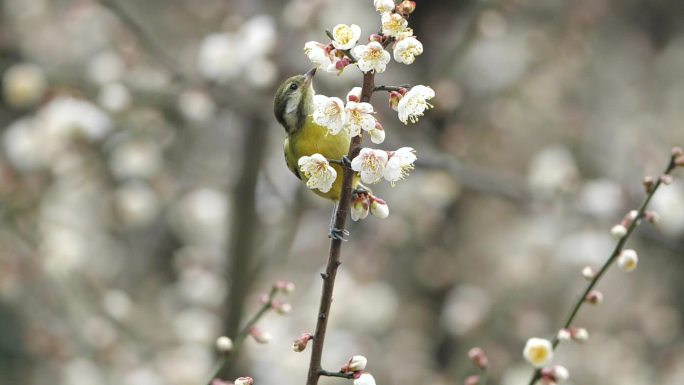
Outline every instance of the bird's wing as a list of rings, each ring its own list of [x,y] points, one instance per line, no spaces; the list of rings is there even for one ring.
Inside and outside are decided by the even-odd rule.
[[[297,178],[302,179],[299,172],[294,154],[290,150],[289,138],[286,138],[283,145],[284,151],[284,155],[287,166]]]

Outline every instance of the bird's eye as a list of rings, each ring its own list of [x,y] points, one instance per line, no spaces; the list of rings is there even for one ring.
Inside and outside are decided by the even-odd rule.
[[[295,83],[291,83],[289,87],[289,89],[293,91],[297,89],[298,87],[299,86]]]

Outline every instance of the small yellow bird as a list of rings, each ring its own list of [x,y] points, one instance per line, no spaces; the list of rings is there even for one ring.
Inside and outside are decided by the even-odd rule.
[[[305,74],[291,77],[284,81],[277,90],[274,102],[274,113],[276,118],[286,131],[287,137],[284,142],[284,150],[285,158],[288,168],[300,179],[306,182],[306,176],[298,170],[298,160],[303,156],[309,156],[318,153],[330,160],[342,160],[348,153],[351,137],[345,129],[336,135],[328,134],[327,128],[314,123],[312,116],[314,108],[313,100],[315,93],[312,83],[317,68],[313,68]],[[336,170],[337,175],[331,189],[325,193],[316,189],[312,190],[318,195],[335,202],[339,202],[342,189],[343,169],[340,164],[333,163],[332,167]],[[355,174],[352,187],[356,188],[359,184],[359,175]],[[335,237],[335,229],[331,227],[331,236]]]

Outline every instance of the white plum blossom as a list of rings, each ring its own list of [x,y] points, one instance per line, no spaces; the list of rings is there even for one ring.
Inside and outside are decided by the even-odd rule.
[[[408,171],[412,170],[414,167],[413,163],[417,160],[414,149],[409,147],[403,147],[389,154],[389,155],[387,164],[383,173],[383,177],[394,185],[395,181],[403,180],[408,175]]]
[[[423,115],[425,111],[433,107],[428,101],[436,95],[433,89],[429,87],[421,85],[417,85],[409,90],[400,100],[397,107],[399,119],[405,124],[407,124],[409,120],[413,123],[417,122],[419,117]]]
[[[621,252],[618,257],[617,261],[618,267],[622,270],[626,272],[630,272],[636,269],[638,262],[638,257],[636,251],[632,249],[626,249]]]
[[[375,128],[369,131],[371,141],[375,144],[380,144],[384,142],[385,138],[385,132],[382,126],[377,121]]]
[[[354,377],[353,385],[376,385],[375,379],[374,378],[370,373],[364,372],[360,372],[360,374],[359,375]]]
[[[350,49],[355,46],[360,37],[361,33],[361,28],[357,25],[353,24],[349,26],[345,24],[337,24],[333,29],[332,33],[333,39],[332,43],[335,48],[341,50],[346,50]]]
[[[395,0],[374,0],[374,5],[377,11],[381,13],[384,13],[389,12],[395,9],[396,5],[394,1]]]
[[[324,193],[328,192],[332,187],[332,185],[336,179],[337,173],[333,167],[331,167],[328,161],[323,155],[317,153],[310,156],[304,156],[299,159],[298,163],[300,170],[304,175],[307,180],[306,184],[309,189],[317,189]]]
[[[98,94],[98,103],[107,110],[114,113],[123,111],[131,105],[131,96],[129,91],[123,84],[115,82],[116,83],[110,83],[103,85]]]
[[[407,27],[408,21],[404,17],[397,13],[386,12],[381,15],[382,29],[382,34],[393,37],[397,39],[413,35],[413,31]]]
[[[347,128],[351,136],[356,136],[360,134],[361,130],[366,131],[374,130],[376,121],[373,115],[374,112],[373,107],[370,103],[362,102],[356,102],[348,101],[345,107],[347,114],[348,124]]]
[[[336,71],[334,62],[334,58],[331,54],[330,50],[327,45],[314,41],[308,41],[304,47],[304,51],[307,56],[311,62],[319,68],[323,69],[327,72],[332,72]]]
[[[375,183],[382,179],[383,173],[387,165],[388,159],[388,155],[386,151],[372,149],[370,148],[362,148],[358,156],[353,159],[351,163],[351,166],[353,170],[360,173],[361,179],[364,183]]]
[[[369,212],[369,203],[367,198],[364,194],[353,200],[351,207],[350,212],[352,220],[357,221],[360,219],[365,219]]]
[[[553,356],[553,346],[549,340],[538,338],[529,338],[523,350],[523,355],[526,361],[527,361],[535,367],[540,368],[552,360]]]
[[[389,214],[389,208],[385,201],[378,198],[374,198],[370,206],[370,211],[372,215],[381,219],[387,218]]]
[[[395,45],[393,51],[393,56],[396,61],[404,64],[409,65],[413,63],[416,56],[420,55],[423,51],[423,47],[422,43],[412,36],[409,36],[398,41]]]
[[[347,125],[347,112],[343,103],[342,100],[336,97],[329,97],[322,95],[315,95],[313,99],[314,105],[314,110],[312,116],[314,123],[326,127],[329,134],[336,135]]]
[[[379,42],[373,41],[365,45],[360,45],[353,48],[352,53],[356,58],[359,69],[363,72],[373,71],[377,73],[381,73],[385,71],[387,63],[390,61],[390,55]],[[421,53],[422,51],[422,45],[421,47]],[[397,57],[395,53],[395,58]]]

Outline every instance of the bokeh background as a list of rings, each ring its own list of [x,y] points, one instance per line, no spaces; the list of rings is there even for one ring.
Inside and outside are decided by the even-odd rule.
[[[252,375],[258,384],[304,383],[309,353],[292,353],[291,342],[302,333],[313,329],[328,241],[326,236],[331,205],[309,193],[287,170],[282,155],[284,132],[272,116],[272,94],[281,80],[312,67],[301,50],[307,40],[325,41],[324,30],[340,23],[358,23],[366,35],[378,29],[379,19],[370,0],[147,0],[2,0],[0,11],[0,68],[3,96],[0,106],[0,384],[198,385],[208,381],[216,355],[213,342],[220,334],[232,335],[277,278],[296,282],[290,315],[269,314],[259,325],[274,335],[269,345],[248,340],[233,375]],[[390,204],[390,218],[352,223],[350,241],[344,244],[323,366],[334,371],[352,354],[364,354],[379,384],[423,383],[456,384],[475,371],[465,355],[470,346],[481,345],[490,355],[492,384],[525,385],[532,372],[520,353],[528,336],[553,336],[582,287],[581,267],[603,263],[614,243],[608,232],[642,197],[641,177],[663,171],[672,145],[684,145],[684,3],[678,0],[558,0],[420,1],[410,23],[426,49],[413,66],[392,63],[377,84],[427,84],[436,89],[435,107],[418,124],[403,126],[388,107],[384,93],[372,99],[388,136],[383,148],[415,147],[419,159],[411,177],[393,187],[378,184],[373,190]],[[587,327],[592,337],[585,344],[562,344],[555,360],[569,368],[573,384],[684,384],[684,183],[677,180],[656,194],[652,207],[662,215],[658,226],[643,225],[628,245],[640,252],[640,268],[629,275],[613,269],[599,285],[607,297],[601,306],[583,308],[576,325]],[[341,76],[318,74],[315,81],[317,91],[342,97],[362,77],[352,68]],[[345,380],[323,378],[324,385]]]

